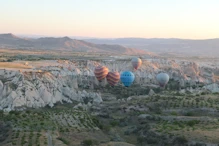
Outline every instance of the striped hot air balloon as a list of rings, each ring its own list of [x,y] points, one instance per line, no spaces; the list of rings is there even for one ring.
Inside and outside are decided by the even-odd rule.
[[[111,86],[115,86],[119,81],[120,80],[120,76],[119,72],[109,72],[107,76],[106,77],[107,81]]]
[[[97,66],[94,71],[94,73],[98,81],[101,81],[102,80],[107,76],[108,72],[108,68],[104,66]]]
[[[137,70],[141,65],[142,64],[142,60],[139,58],[136,57],[131,60],[131,61],[134,68],[135,69]]]

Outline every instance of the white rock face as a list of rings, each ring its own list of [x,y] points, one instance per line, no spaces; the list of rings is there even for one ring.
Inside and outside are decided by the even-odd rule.
[[[151,96],[155,94],[155,92],[151,89],[150,88],[149,95],[150,96]]]
[[[26,107],[39,108],[47,105],[51,107],[58,102],[66,102],[70,103],[73,101],[77,101],[83,103],[87,100],[89,104],[99,104],[103,102],[100,94],[92,91],[96,85],[104,88],[107,83],[106,79],[101,83],[97,81],[93,72],[94,68],[98,65],[104,65],[108,67],[110,71],[115,71],[122,72],[127,70],[131,71],[135,74],[136,78],[134,83],[145,85],[149,84],[151,85],[158,84],[156,80],[156,74],[163,70],[169,74],[170,78],[179,82],[180,87],[185,87],[187,84],[196,86],[197,83],[203,83],[203,90],[208,90],[212,92],[219,92],[218,82],[219,70],[218,68],[206,65],[200,65],[194,62],[159,59],[153,59],[149,60],[143,60],[142,66],[138,70],[134,71],[130,61],[103,61],[99,62],[93,61],[58,61],[56,66],[43,66],[34,70],[26,71],[24,72],[13,70],[0,69],[0,109],[13,110],[17,108],[22,108]],[[191,88],[185,90],[195,92]],[[151,90],[149,94],[152,95],[155,93]],[[82,91],[81,89],[87,89]]]
[[[100,94],[92,92],[88,92],[84,90],[83,92],[77,91],[78,87],[78,78],[82,80],[81,86],[88,86],[89,84],[85,82],[84,78],[80,75],[78,70],[75,72],[69,72],[69,70],[63,71],[65,68],[59,70],[55,67],[47,67],[48,70],[40,72],[21,72],[5,70],[0,70],[0,100],[0,105],[1,109],[8,111],[18,108],[28,107],[37,108],[43,107],[47,105],[53,107],[55,103],[60,102],[65,102],[72,103],[72,101],[84,102],[82,98],[87,98],[95,104],[100,104],[102,101]],[[57,76],[56,70],[60,71],[59,76]],[[2,80],[6,81],[3,85]]]
[[[203,87],[203,88],[208,90],[212,92],[213,93],[219,93],[219,88],[218,84],[214,83],[213,84],[207,85]]]
[[[204,65],[200,65],[196,63],[187,61],[179,61],[163,59],[152,59],[147,61],[143,60],[142,66],[136,71],[134,71],[130,61],[102,61],[104,62],[87,61],[87,65],[86,67],[90,68],[91,71],[95,68],[95,66],[100,64],[104,65],[108,67],[110,71],[117,71],[121,73],[123,71],[127,70],[132,71],[135,75],[135,83],[142,84],[152,83],[153,84],[157,84],[156,78],[156,74],[160,72],[160,71],[164,71],[168,73],[171,79],[173,79],[177,81],[179,81],[181,87],[184,87],[187,83],[190,85],[194,85],[197,83],[210,84],[214,82],[219,82],[217,75],[219,76],[219,70],[215,67]],[[91,72],[89,73],[93,75],[93,73]]]
[[[1,100],[3,92],[4,85],[3,84],[1,80],[0,81],[0,100]]]

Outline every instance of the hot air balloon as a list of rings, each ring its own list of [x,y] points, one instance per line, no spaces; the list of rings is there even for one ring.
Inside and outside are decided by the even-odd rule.
[[[108,72],[108,68],[104,66],[97,66],[94,71],[94,73],[98,81],[101,81],[107,76]]]
[[[107,76],[106,77],[107,81],[111,86],[115,86],[118,82],[120,79],[120,74],[117,72],[109,72]]]
[[[120,79],[124,85],[125,87],[129,87],[133,82],[135,78],[134,74],[132,72],[128,71],[125,71],[121,73]]]
[[[68,66],[68,70],[71,71],[72,71],[72,67],[70,66]]]
[[[135,69],[137,70],[141,65],[142,64],[142,60],[139,58],[135,57],[134,59],[133,57],[131,61],[134,68]]]
[[[166,87],[164,86],[168,83],[169,79],[169,75],[165,73],[159,73],[156,77],[157,80],[161,87]]]

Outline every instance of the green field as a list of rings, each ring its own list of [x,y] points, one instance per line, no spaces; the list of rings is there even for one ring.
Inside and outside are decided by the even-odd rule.
[[[103,104],[99,105],[94,105],[85,111],[80,108],[76,110],[72,107],[76,104],[58,104],[53,108],[46,107],[39,109],[30,109],[23,111],[13,111],[6,113],[1,112],[1,122],[0,145],[32,146],[57,145],[103,145],[115,145],[119,143],[122,145],[127,143],[135,145],[177,145],[181,144],[186,145],[210,143],[215,145],[219,144],[219,116],[218,112],[219,106],[219,98],[218,94],[203,93],[197,94],[186,93],[182,94],[175,90],[155,90],[156,94],[148,96],[149,88],[145,87],[140,87],[134,84],[131,88],[127,88],[120,86],[113,88],[106,86],[102,92]],[[126,97],[131,97],[128,101]]]

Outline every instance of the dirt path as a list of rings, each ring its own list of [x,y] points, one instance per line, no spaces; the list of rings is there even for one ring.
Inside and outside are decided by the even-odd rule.
[[[49,131],[47,131],[46,136],[47,134],[48,142],[48,146],[54,146],[52,143],[52,139],[51,132]]]

